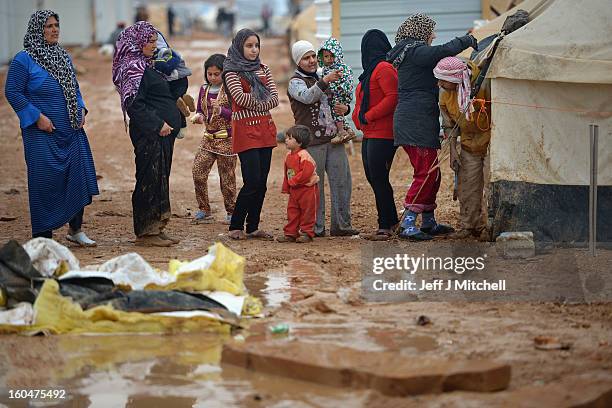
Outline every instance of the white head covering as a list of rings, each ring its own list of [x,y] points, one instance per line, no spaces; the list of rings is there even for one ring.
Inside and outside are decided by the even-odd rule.
[[[299,62],[304,55],[308,52],[311,51],[315,52],[313,45],[309,41],[301,40],[294,43],[292,47],[292,57],[296,65],[299,65]]]

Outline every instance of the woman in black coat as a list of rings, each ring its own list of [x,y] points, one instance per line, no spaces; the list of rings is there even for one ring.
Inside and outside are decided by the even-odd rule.
[[[120,95],[123,112],[129,116],[129,134],[134,147],[136,170],[136,183],[132,197],[134,229],[138,245],[165,247],[178,243],[178,240],[165,234],[164,229],[171,216],[169,188],[169,182],[175,138],[181,127],[181,115],[176,104],[177,97],[172,92],[169,83],[163,75],[154,68],[153,59],[158,34],[156,29],[148,22],[142,21],[127,28],[123,31],[118,40],[113,62],[113,80]]]
[[[440,148],[439,133],[440,128],[439,117],[437,81],[433,74],[433,69],[442,58],[455,55],[470,47],[477,48],[476,39],[470,35],[458,37],[443,45],[430,46],[435,37],[434,28],[436,23],[429,16],[422,14],[413,14],[399,27],[395,40],[397,45],[387,54],[387,60],[392,63],[398,71],[398,103],[394,116],[394,144],[402,147],[408,155],[414,170],[413,180],[407,193],[404,205],[405,211],[400,237],[416,240],[429,240],[434,235],[447,234],[454,230],[450,227],[436,222],[434,212],[436,205],[436,197],[440,184],[440,173],[437,167],[437,152]],[[422,214],[421,228],[416,228],[416,216]]]

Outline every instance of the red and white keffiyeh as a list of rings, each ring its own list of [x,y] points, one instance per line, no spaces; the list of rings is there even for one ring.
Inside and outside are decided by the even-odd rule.
[[[446,57],[439,61],[433,71],[435,77],[438,79],[458,84],[457,94],[458,96],[458,104],[462,112],[464,112],[468,120],[470,120],[472,112],[475,110],[470,102],[471,86],[470,79],[471,75],[471,71],[467,64],[458,58],[456,57]]]

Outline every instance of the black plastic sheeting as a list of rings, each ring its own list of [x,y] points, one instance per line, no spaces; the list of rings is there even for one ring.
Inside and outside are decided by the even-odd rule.
[[[589,186],[551,185],[509,181],[504,180],[491,183],[491,193],[489,201],[488,216],[493,238],[506,231],[533,231],[536,242],[547,243],[562,246],[588,246],[589,220]],[[599,186],[598,191],[597,204],[597,241],[603,247],[608,247],[612,245],[612,186]]]
[[[203,294],[178,291],[153,291],[141,290],[125,291],[115,286],[111,280],[98,277],[90,278],[75,278],[63,280],[58,280],[61,295],[71,298],[85,310],[96,306],[109,304],[117,310],[146,313],[203,310],[219,313],[224,317],[228,317],[229,312],[225,306]],[[33,266],[29,255],[17,241],[11,240],[0,249],[0,288],[5,292],[7,299],[7,306],[11,307],[20,302],[34,302],[45,279]]]

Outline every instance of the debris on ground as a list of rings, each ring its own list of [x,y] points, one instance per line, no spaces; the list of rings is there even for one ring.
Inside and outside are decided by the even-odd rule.
[[[170,260],[168,271],[161,271],[151,267],[138,253],[130,253],[116,257],[95,268],[81,268],[78,260],[68,248],[50,239],[36,238],[21,246],[13,239],[0,249],[0,285],[9,310],[0,311],[0,333],[53,333],[178,332],[204,330],[227,332],[232,327],[240,327],[240,316],[261,315],[262,303],[248,294],[242,280],[245,260],[221,244],[212,245],[206,255],[189,262]]]
[[[572,343],[568,342],[563,342],[558,339],[554,337],[546,336],[537,336],[533,339],[535,348],[539,350],[568,350],[572,348]]]

